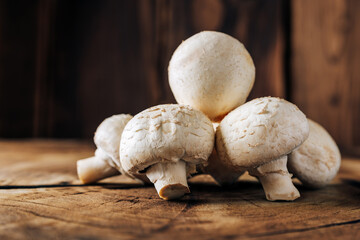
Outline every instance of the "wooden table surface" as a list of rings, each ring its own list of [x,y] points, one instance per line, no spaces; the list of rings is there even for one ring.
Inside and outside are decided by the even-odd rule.
[[[302,197],[293,202],[272,202],[266,201],[260,184],[254,179],[248,176],[242,177],[238,183],[230,187],[224,188],[218,187],[209,176],[198,176],[190,180],[191,194],[178,201],[168,201],[160,200],[154,188],[149,186],[142,186],[130,179],[120,176],[111,178],[94,185],[81,185],[76,175],[75,160],[93,155],[94,147],[90,142],[45,140],[19,141],[2,141],[0,145],[0,239],[135,239],[139,238],[156,239],[296,239],[322,238],[327,239],[360,239],[360,159],[344,158],[339,175],[330,186],[319,190],[309,190],[297,184]]]

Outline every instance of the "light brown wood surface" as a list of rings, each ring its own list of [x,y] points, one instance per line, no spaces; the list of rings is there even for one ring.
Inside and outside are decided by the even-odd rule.
[[[159,199],[154,188],[150,186],[142,186],[130,179],[121,176],[108,179],[98,184],[82,186],[76,177],[75,160],[93,155],[94,149],[92,143],[73,141],[0,141],[0,239],[186,239],[319,239],[360,239],[360,160],[347,158],[343,159],[341,170],[336,180],[328,187],[318,190],[309,190],[297,185],[301,193],[301,198],[293,202],[266,202],[260,183],[248,176],[242,177],[238,183],[230,187],[220,189],[209,176],[198,176],[192,179],[190,185],[192,193],[177,201],[166,201]]]
[[[360,1],[354,0],[345,1],[339,0],[322,0],[318,1],[308,0],[292,0],[292,32],[291,39],[292,57],[291,61],[292,65],[292,101],[310,118],[318,122],[326,128],[344,151],[360,156],[360,83],[359,79],[360,73],[360,52],[356,46],[360,40],[359,13]]]

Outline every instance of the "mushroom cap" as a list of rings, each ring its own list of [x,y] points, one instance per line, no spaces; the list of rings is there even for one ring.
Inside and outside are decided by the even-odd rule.
[[[94,141],[98,149],[99,148],[108,155],[113,160],[108,162],[111,166],[121,170],[121,167],[119,157],[119,149],[121,137],[123,130],[130,119],[132,119],[132,116],[128,114],[118,114],[105,119],[98,127],[95,133],[94,137]]]
[[[181,43],[172,56],[168,69],[169,81],[171,89],[178,103],[188,105],[203,112],[213,121],[218,121],[229,112],[245,102],[254,83],[255,75],[255,67],[251,57],[245,48],[243,44],[236,39],[226,34],[213,31],[204,31],[194,35]]]
[[[216,148],[221,160],[239,171],[256,167],[276,159],[289,153],[308,138],[309,130],[308,122],[305,115],[293,104],[283,99],[271,97],[264,97],[255,99],[239,107],[228,114],[221,122],[216,132]]]
[[[203,113],[188,106],[184,106],[175,104],[166,104],[152,107],[143,111],[130,120],[123,131],[120,147],[120,159],[124,171],[132,175],[136,174],[148,167],[159,162],[176,162],[180,160],[193,164],[197,164],[206,162],[213,149],[214,143],[214,130],[211,122]]]
[[[303,184],[314,187],[320,187],[324,186],[333,180],[339,170],[341,161],[341,155],[337,145],[328,132],[320,125],[312,120],[308,119],[310,128],[309,138],[297,149],[292,152],[289,156],[288,165],[289,169]]]

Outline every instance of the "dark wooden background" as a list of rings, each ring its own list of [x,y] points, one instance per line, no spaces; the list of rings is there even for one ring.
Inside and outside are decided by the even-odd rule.
[[[283,97],[297,104],[308,116],[324,125],[337,141],[344,153],[360,155],[360,1],[354,0],[223,0],[120,0],[0,0],[0,138],[26,138],[30,137],[61,138],[91,138],[97,126],[104,118],[117,113],[136,113],[155,104],[175,102],[167,82],[167,65],[172,53],[181,41],[202,30],[215,30],[227,33],[242,41],[253,57],[256,67],[256,82],[249,99],[268,95]]]

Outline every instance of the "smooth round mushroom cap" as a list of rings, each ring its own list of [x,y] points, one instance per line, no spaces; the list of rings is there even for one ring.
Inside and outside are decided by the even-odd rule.
[[[251,57],[245,48],[243,44],[236,39],[226,34],[212,31],[205,31],[194,35],[183,42],[175,51],[170,61],[168,71],[170,87],[178,103],[188,105],[203,112],[213,121],[221,120],[224,115],[245,102],[254,83],[255,75],[255,67]]]
[[[265,97],[252,100],[232,111],[221,121],[216,133],[216,148],[221,160],[237,169],[241,171],[245,169],[256,167],[285,155],[289,153],[308,138],[309,128],[308,122],[304,114],[293,104],[283,99],[271,97]]]
[[[121,137],[123,130],[130,119],[132,119],[132,116],[128,114],[118,114],[105,119],[98,127],[95,133],[94,140],[97,147],[102,149],[106,154],[108,154],[113,161],[109,161],[110,165],[117,168],[121,171],[121,167],[119,157],[119,149]]]
[[[214,143],[214,130],[211,122],[203,113],[188,106],[184,106],[175,104],[167,104],[149,108],[138,114],[128,122],[123,132],[120,147],[120,158],[123,169],[130,174],[135,174],[154,164],[161,162],[176,162],[180,160],[190,163],[196,164],[206,162],[213,149]]]
[[[320,125],[312,120],[308,119],[310,128],[309,138],[298,148],[289,155],[288,168],[303,184],[314,187],[320,187],[324,186],[333,180],[339,170],[341,161],[341,155],[337,145],[328,132]]]

